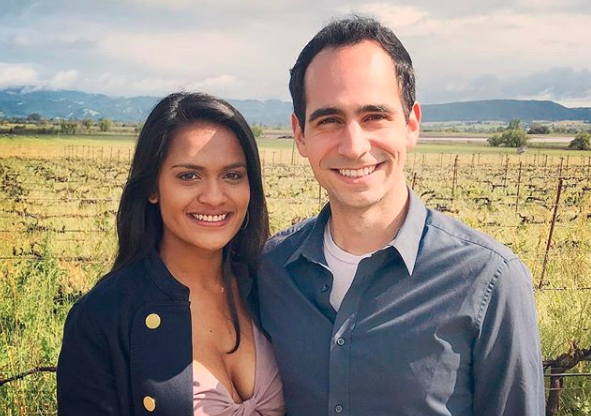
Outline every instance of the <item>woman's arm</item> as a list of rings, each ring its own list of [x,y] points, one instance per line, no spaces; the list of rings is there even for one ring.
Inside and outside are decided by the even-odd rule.
[[[99,326],[90,319],[81,304],[75,304],[69,313],[65,323],[63,343],[59,358],[57,372],[57,388],[58,416],[80,416],[107,415],[112,416],[121,414],[114,380],[112,359],[105,334]]]

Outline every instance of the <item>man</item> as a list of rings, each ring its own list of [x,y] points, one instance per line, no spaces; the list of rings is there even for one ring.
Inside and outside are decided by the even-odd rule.
[[[291,72],[290,89],[294,103],[293,132],[300,153],[308,159],[317,180],[328,191],[329,203],[318,215],[276,235],[268,242],[258,278],[261,323],[273,342],[283,382],[289,416],[323,416],[450,415],[455,416],[542,415],[544,404],[543,378],[538,330],[530,276],[525,266],[510,250],[485,235],[424,206],[420,199],[407,188],[403,169],[408,150],[417,143],[422,110],[415,100],[414,73],[409,55],[395,35],[373,19],[354,17],[331,22],[305,46]]]

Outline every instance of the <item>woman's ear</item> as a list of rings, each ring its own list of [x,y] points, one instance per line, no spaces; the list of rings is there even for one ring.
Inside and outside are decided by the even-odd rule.
[[[153,204],[157,204],[158,202],[158,193],[156,192],[154,192],[150,194],[148,198],[148,201]]]

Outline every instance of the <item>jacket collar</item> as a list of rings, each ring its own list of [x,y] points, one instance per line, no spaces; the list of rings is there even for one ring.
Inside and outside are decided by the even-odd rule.
[[[158,288],[174,300],[182,300],[184,301],[189,299],[190,289],[181,283],[172,275],[155,249],[154,248],[144,260],[144,265],[149,275]],[[250,294],[252,287],[252,279],[249,274],[246,265],[242,263],[232,263],[232,271],[237,281],[239,289],[243,299],[247,299]]]
[[[159,289],[170,297],[175,300],[188,301],[189,297],[189,288],[184,285],[174,278],[174,277],[167,268],[155,248],[146,256],[143,262],[149,276]]]

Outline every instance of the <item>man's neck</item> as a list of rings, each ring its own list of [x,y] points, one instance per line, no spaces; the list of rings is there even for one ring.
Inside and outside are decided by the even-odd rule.
[[[331,216],[329,224],[333,240],[338,247],[351,254],[360,255],[379,250],[384,247],[393,240],[406,218],[409,202],[408,191],[400,199],[388,204],[383,203],[361,210],[343,209],[337,204],[331,204]]]

